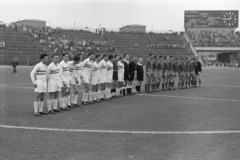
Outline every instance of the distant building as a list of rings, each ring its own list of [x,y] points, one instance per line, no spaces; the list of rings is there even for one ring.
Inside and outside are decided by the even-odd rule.
[[[143,33],[146,33],[146,26],[144,25],[132,24],[134,25],[127,25],[121,28],[119,28],[119,32],[134,32],[141,33],[139,32]]]
[[[45,27],[46,25],[46,21],[42,20],[30,19],[27,19],[19,21],[15,22],[12,22],[13,27],[14,26],[16,25],[19,26],[23,26],[21,25],[25,26],[29,26],[40,27]]]

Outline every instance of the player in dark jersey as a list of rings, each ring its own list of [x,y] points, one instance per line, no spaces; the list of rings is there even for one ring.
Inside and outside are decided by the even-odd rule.
[[[164,57],[162,64],[163,64],[163,74],[162,78],[163,76],[162,86],[162,90],[165,91],[167,90],[167,82],[168,68],[168,64],[167,57]]]
[[[195,82],[196,84],[196,77],[195,73],[196,63],[194,57],[193,59],[192,57],[190,66],[191,78],[190,76],[191,80],[191,87],[194,88],[196,86]]]
[[[130,90],[131,86],[130,88],[129,77],[129,55],[125,54],[124,57],[124,82],[125,84],[123,88],[123,95],[127,95],[130,94]]]
[[[196,86],[197,84],[197,80],[199,84],[198,84],[200,88],[201,86],[201,80],[202,68],[201,63],[198,58],[197,56],[196,61],[196,66],[195,70],[196,78]]]
[[[191,66],[190,61],[190,57],[187,57],[185,64],[185,72],[186,76],[185,81],[185,87],[186,89],[190,88],[190,79],[191,81],[190,77],[191,79],[190,74],[190,64]]]
[[[173,56],[172,61],[172,76],[171,89],[174,90],[175,90],[175,80],[177,76],[177,57],[176,60]]]
[[[157,63],[158,57],[156,56],[154,56],[154,58],[152,62],[153,70],[153,75],[152,82],[151,87],[152,85],[152,91],[155,92],[156,90],[157,76]]]
[[[148,59],[147,58],[146,71],[146,78],[145,91],[147,94],[150,90],[150,86],[152,79],[152,62],[151,62],[154,55],[151,53],[150,52]]]
[[[157,83],[157,90],[160,90],[160,88],[163,72],[162,74],[163,70],[163,64],[162,66],[163,57],[161,56],[158,57],[157,66],[158,75],[157,80],[158,78]]]

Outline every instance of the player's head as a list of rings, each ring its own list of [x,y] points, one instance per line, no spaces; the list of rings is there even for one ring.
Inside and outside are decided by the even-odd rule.
[[[138,61],[137,57],[133,57],[133,61],[136,62]]]
[[[62,57],[64,61],[68,61],[69,60],[69,56],[68,53],[64,53],[63,52]]]
[[[59,55],[55,53],[53,54],[52,55],[52,60],[54,63],[58,63],[59,61]]]
[[[46,54],[41,54],[40,58],[42,62],[42,63],[46,64],[48,61],[48,55]]]
[[[88,54],[88,58],[91,60],[93,60],[95,55],[93,52],[89,52]]]
[[[153,53],[151,53],[150,52],[149,57],[152,57],[153,55]]]
[[[81,62],[83,59],[83,54],[79,53],[80,54],[76,54],[79,56]]]
[[[113,55],[109,55],[108,58],[108,60],[112,62],[113,60]]]
[[[78,62],[79,64],[80,58],[77,54],[76,57],[75,55],[73,59],[76,65]]]
[[[138,59],[138,63],[142,64],[143,60],[144,59],[140,58]]]
[[[124,58],[125,60],[129,60],[129,55],[128,54],[124,54]]]
[[[96,62],[100,62],[101,60],[101,55],[95,55],[95,60]]]
[[[108,55],[107,54],[103,54],[102,56],[102,60],[103,59],[106,61],[108,61]]]
[[[117,63],[120,59],[120,56],[119,55],[115,55],[114,58],[114,59]]]

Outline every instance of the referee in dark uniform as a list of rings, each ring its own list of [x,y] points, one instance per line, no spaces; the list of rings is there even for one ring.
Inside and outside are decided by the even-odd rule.
[[[201,82],[202,68],[201,61],[200,63],[198,56],[196,59],[196,60],[195,75],[196,73],[196,87],[197,85],[197,80],[199,84],[198,84],[200,88],[201,86]]]
[[[136,68],[137,64],[137,57],[133,57],[133,59],[130,63],[129,61],[129,84],[131,88],[130,87],[128,92],[131,94],[132,94],[132,82],[134,81]]]
[[[117,55],[114,56],[113,67],[113,88],[112,86],[113,90],[112,88],[113,97],[117,97],[116,92],[117,87],[118,75],[118,66],[117,62],[119,61],[119,56]]]
[[[141,91],[141,85],[144,78],[144,74],[143,63],[142,65],[143,59],[141,58],[138,59],[138,64],[136,66],[136,71],[137,75],[136,79],[138,83],[138,85],[136,86],[136,90],[139,94]]]

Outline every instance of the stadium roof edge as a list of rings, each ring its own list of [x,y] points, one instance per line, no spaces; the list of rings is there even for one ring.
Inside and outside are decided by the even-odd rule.
[[[31,19],[25,19],[23,20],[18,21],[14,22],[11,23],[14,23],[26,21],[30,21],[39,22],[47,22],[43,20]]]

